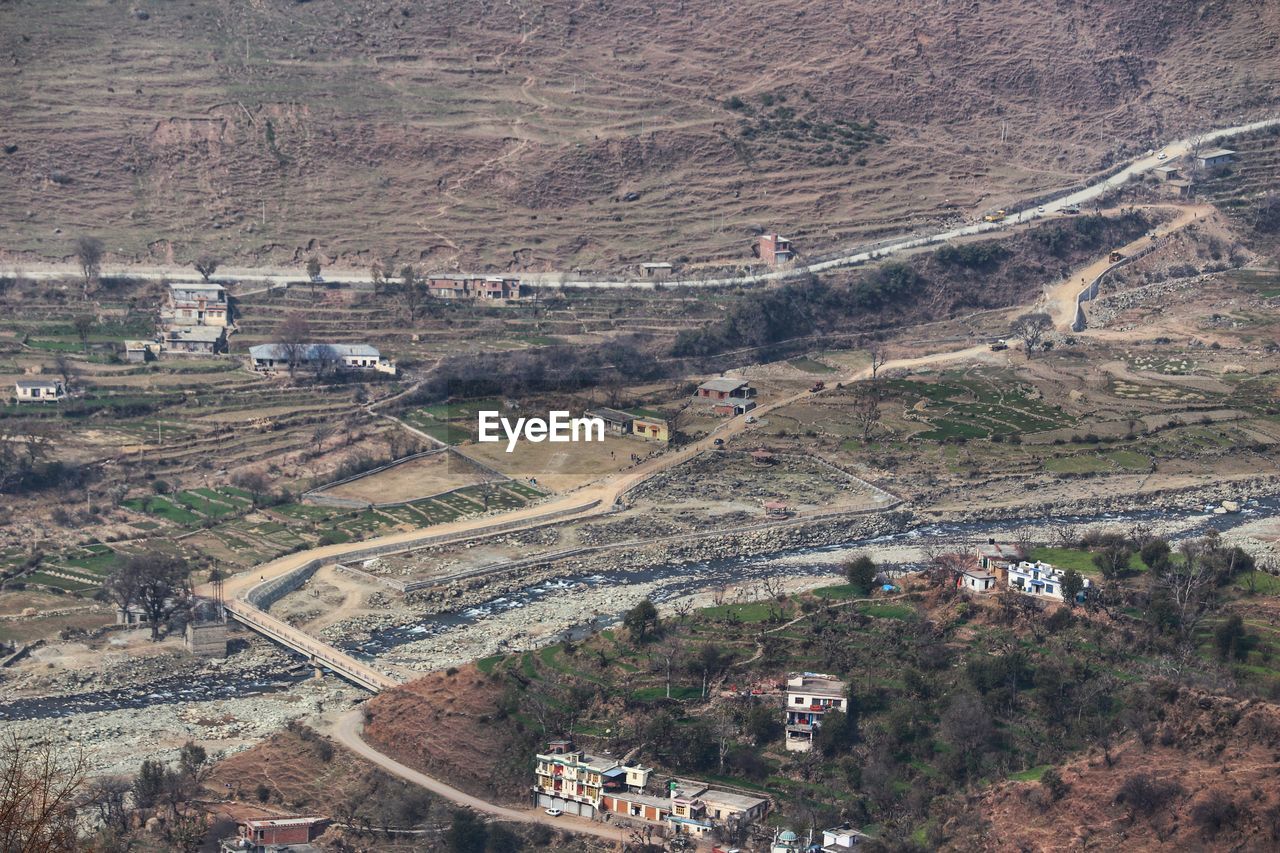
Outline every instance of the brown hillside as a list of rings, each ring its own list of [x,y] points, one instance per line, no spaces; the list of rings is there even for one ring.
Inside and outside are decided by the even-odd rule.
[[[1148,735],[1149,745],[1136,737],[1111,750],[1109,758],[1099,750],[1059,770],[1070,791],[1056,802],[1041,783],[1013,782],[997,785],[958,807],[944,829],[952,839],[946,850],[1068,850],[1276,850],[1280,845],[1280,706],[1256,700],[1241,701],[1170,686],[1162,719]],[[1134,791],[1133,778],[1143,774],[1166,793],[1144,804],[1122,796],[1127,781]],[[1230,806],[1216,810],[1207,808],[1215,799]]]
[[[536,743],[520,741],[519,725],[509,720],[499,720],[503,686],[483,676],[470,664],[451,674],[436,672],[378,695],[366,705],[368,717],[363,738],[382,752],[468,792],[482,796],[500,796],[519,803],[532,780],[528,761]]]
[[[83,4],[17,0],[0,5],[0,169],[4,252],[64,258],[76,233],[99,233],[115,257],[182,262],[203,248],[245,261],[292,262],[313,251],[354,264],[391,254],[435,266],[614,268],[621,260],[747,259],[746,239],[755,227],[780,227],[810,253],[867,235],[967,214],[1093,170],[1158,139],[1268,111],[1276,103],[1280,6],[1244,0],[1189,4],[1175,0],[949,2],[624,0],[596,3],[389,3],[366,0]]]

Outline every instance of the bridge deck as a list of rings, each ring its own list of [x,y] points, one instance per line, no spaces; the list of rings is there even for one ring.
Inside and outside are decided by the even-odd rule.
[[[348,655],[269,615],[245,601],[232,599],[224,604],[228,616],[266,637],[303,655],[317,665],[328,668],[364,688],[376,693],[399,684],[398,680]]]

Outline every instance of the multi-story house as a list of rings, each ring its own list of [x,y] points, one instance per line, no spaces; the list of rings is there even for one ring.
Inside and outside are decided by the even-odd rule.
[[[770,266],[775,266],[792,260],[796,254],[789,239],[777,234],[762,234],[758,238],[754,253],[764,262]]]
[[[807,751],[811,750],[815,733],[822,725],[823,716],[830,711],[847,711],[847,685],[833,676],[808,672],[788,676],[785,693],[786,727],[786,749],[790,751]]]
[[[161,311],[162,323],[166,326],[227,326],[230,318],[226,291],[221,285],[206,282],[194,283],[170,283],[166,302]]]
[[[1031,562],[1024,561],[1008,566],[1008,587],[1026,594],[1042,596],[1062,601],[1064,598],[1062,590],[1062,579],[1064,572],[1050,564],[1039,561]],[[1084,577],[1083,582],[1085,588],[1091,587],[1091,581]]]
[[[589,755],[581,750],[573,750],[567,741],[557,741],[551,743],[548,754],[537,754],[536,778],[534,788],[535,802],[539,807],[559,809],[565,813],[593,818],[602,807],[606,789],[612,794],[642,789],[648,784],[650,769],[637,765],[626,765],[616,759]]]

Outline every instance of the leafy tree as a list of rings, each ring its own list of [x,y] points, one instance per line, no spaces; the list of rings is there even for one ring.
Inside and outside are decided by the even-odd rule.
[[[1044,771],[1040,779],[1040,783],[1048,793],[1053,800],[1061,800],[1070,790],[1070,786],[1062,779],[1061,775],[1056,768],[1050,767]]]
[[[187,590],[187,569],[184,563],[176,557],[158,552],[144,552],[130,556],[108,579],[107,585],[120,602],[128,593],[129,599],[140,606],[150,622],[151,640],[158,639],[161,622]]]
[[[634,643],[645,643],[655,636],[660,626],[660,621],[657,609],[650,598],[646,598],[628,611],[624,617],[624,626],[630,634]]]
[[[314,281],[320,274],[322,267],[318,257],[314,255],[308,259],[306,266],[306,271],[310,280]]]
[[[165,786],[166,769],[162,762],[147,759],[142,762],[138,773],[133,782],[132,789],[135,806],[141,809],[149,809],[154,807],[159,801]]]
[[[1148,569],[1157,571],[1162,570],[1167,566],[1172,552],[1168,542],[1161,538],[1153,538],[1143,545],[1139,553],[1141,560]]]
[[[1074,607],[1076,603],[1076,596],[1084,589],[1084,579],[1078,572],[1072,569],[1069,569],[1064,572],[1061,582],[1061,589],[1064,600],[1070,607]]]
[[[485,853],[489,835],[488,828],[484,821],[468,809],[455,809],[452,813],[452,821],[444,839],[451,853]]]
[[[424,302],[425,295],[421,280],[415,268],[411,265],[405,265],[401,270],[400,300],[411,322],[416,322]]]
[[[200,256],[193,262],[193,266],[197,272],[201,274],[204,280],[207,282],[220,266],[220,260],[214,256],[205,254]]]
[[[1241,614],[1231,614],[1227,619],[1216,627],[1214,631],[1214,643],[1219,659],[1223,661],[1234,660],[1242,661],[1247,658],[1250,646],[1249,639]]]
[[[1106,579],[1114,579],[1126,570],[1133,555],[1133,550],[1127,542],[1121,541],[1113,541],[1107,543],[1102,549],[1094,554],[1093,562]]]
[[[845,564],[845,571],[849,584],[864,594],[868,593],[874,583],[878,570],[876,563],[867,555],[862,554]]]

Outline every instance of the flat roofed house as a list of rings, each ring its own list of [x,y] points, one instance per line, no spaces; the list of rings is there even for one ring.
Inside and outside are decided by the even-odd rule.
[[[248,819],[240,822],[238,838],[228,843],[224,842],[224,849],[263,851],[287,851],[298,845],[307,845],[296,849],[310,849],[309,844],[325,832],[330,822],[328,818],[315,816]]]
[[[667,420],[662,418],[643,416],[636,416],[632,422],[632,434],[647,440],[652,440],[665,443],[670,441],[670,428]]]
[[[794,259],[795,255],[791,240],[778,234],[763,234],[758,237],[754,252],[762,261],[770,266],[776,266]]]
[[[847,825],[825,830],[822,836],[823,840],[822,853],[838,853],[843,850],[849,849],[869,839],[868,835]]]
[[[589,755],[581,750],[567,751],[564,742],[555,742],[548,753],[536,755],[535,782],[533,789],[534,803],[541,808],[557,808],[568,814],[591,818],[599,811],[606,808],[604,798],[607,792],[616,799],[610,805],[617,808],[616,798],[625,792],[639,792],[648,784],[650,769],[639,765],[627,765],[616,759]]]
[[[477,283],[476,294],[479,299],[500,300],[512,300],[520,298],[520,280],[494,276],[485,278]]]
[[[1021,561],[1025,556],[1020,547],[1007,543],[1000,543],[990,537],[986,543],[978,545],[976,551],[979,567],[985,569],[1005,569],[1011,564]]]
[[[665,262],[649,262],[639,265],[645,277],[654,279],[663,280],[667,279],[670,275],[673,268],[671,263]]]
[[[984,569],[976,568],[970,568],[961,571],[957,578],[957,587],[978,592],[986,592],[995,589],[997,581],[996,575]]]
[[[227,326],[229,319],[229,305],[225,289],[220,285],[208,282],[194,283],[170,283],[166,303],[162,311],[162,319],[166,325],[192,325]]]
[[[471,294],[467,281],[463,279],[433,278],[428,283],[428,291],[430,295],[437,298],[454,299],[468,298]]]
[[[177,353],[199,355],[216,355],[226,351],[226,327],[216,326],[172,326],[164,331],[164,350],[171,353]]]
[[[1023,561],[1008,567],[1008,587],[1028,595],[1042,596],[1060,601],[1064,600],[1062,589],[1062,579],[1064,572],[1050,564],[1039,561],[1031,562]],[[1091,580],[1087,577],[1082,580],[1085,588],[1091,587]]]
[[[786,735],[785,745],[788,751],[808,751],[812,749],[812,744],[816,731],[821,727],[823,715],[830,711],[846,711],[847,684],[831,675],[805,672],[788,676],[785,691]]]
[[[19,402],[55,402],[65,399],[67,395],[65,384],[61,379],[42,379],[38,380],[19,380],[15,382],[15,399]]]

